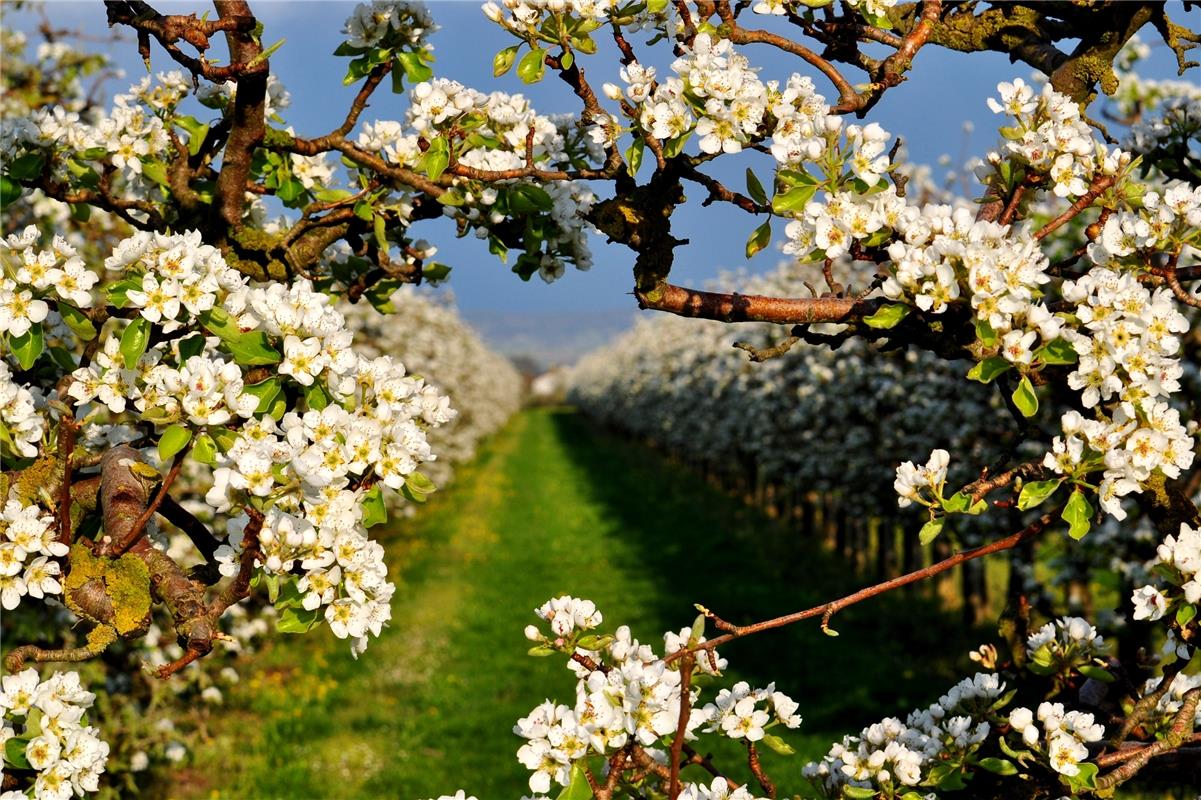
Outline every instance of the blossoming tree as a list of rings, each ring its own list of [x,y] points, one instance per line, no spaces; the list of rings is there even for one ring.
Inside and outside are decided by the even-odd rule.
[[[1061,533],[1082,540],[1104,517],[1122,523],[1136,501],[1160,540],[1156,568],[1131,597],[1134,619],[1155,621],[1170,645],[1160,665],[1109,660],[1090,622],[1069,616],[1029,632],[1017,613],[1006,652],[981,650],[982,668],[927,708],[868,727],[804,770],[811,784],[784,790],[836,797],[1110,795],[1118,784],[1194,752],[1201,687],[1183,671],[1195,652],[1201,547],[1195,455],[1196,398],[1181,392],[1183,338],[1194,333],[1197,230],[1201,221],[1196,98],[1127,97],[1144,126],[1125,149],[1090,117],[1096,95],[1121,89],[1114,63],[1139,29],[1152,28],[1177,54],[1182,74],[1198,37],[1153,3],[967,5],[879,0],[486,3],[483,10],[504,37],[493,72],[562,80],[583,107],[578,117],[541,116],[522,95],[478,91],[434,75],[428,11],[401,1],[356,7],[335,55],[347,58],[348,111],[334,129],[305,137],[282,125],[286,95],[272,76],[267,33],[243,0],[216,0],[216,18],[161,14],[140,0],[106,2],[110,25],[134,31],[146,62],[171,59],[179,69],[142,80],[105,111],[34,86],[30,113],[5,115],[0,192],[10,219],[32,222],[5,239],[0,284],[0,451],[4,456],[0,599],[7,610],[57,597],[85,632],[73,645],[21,643],[7,651],[3,684],[5,791],[60,799],[96,789],[105,765],[104,720],[85,716],[93,696],[71,671],[41,677],[33,665],[94,660],[119,641],[144,637],[154,608],[169,614],[182,654],[156,671],[164,681],[214,648],[222,615],[257,590],[278,610],[280,631],[306,631],[324,622],[358,654],[388,620],[392,586],[369,528],[387,519],[390,498],[422,499],[434,486],[418,468],[435,457],[426,434],[454,416],[445,396],[390,357],[360,355],[338,297],[387,309],[398,286],[448,278],[419,234],[423,223],[446,216],[527,279],[590,266],[589,230],[631,251],[638,305],[679,316],[796,326],[782,343],[750,351],[757,361],[784,354],[799,341],[835,348],[853,339],[921,353],[998,392],[1015,445],[971,466],[972,481],[952,484],[947,467],[974,454],[935,449],[923,466],[906,461],[894,474],[900,505],[924,508],[923,542],[947,536],[968,516],[990,533],[986,542],[922,569],[785,617],[738,625],[703,607],[692,626],[666,633],[662,656],[621,627],[606,632],[591,602],[563,595],[536,610],[545,624],[527,629],[535,655],[563,655],[579,680],[573,704],[543,703],[516,724],[532,792],[566,797],[775,798],[758,748],[791,751],[780,731],[801,725],[802,705],[769,686],[721,685],[723,642],[814,618],[827,631],[839,610],[978,558]],[[979,164],[980,191],[970,204],[919,203],[892,137],[876,123],[857,124],[930,47],[1003,52],[1047,77],[1041,92],[1019,78],[998,87],[1002,145]],[[678,246],[670,221],[693,184],[714,202],[766,217],[747,240],[748,256],[770,245],[777,218],[789,253],[825,288],[808,296],[695,290],[668,282]],[[776,170],[765,180],[748,170],[745,193],[715,178],[710,163],[747,150],[771,154]],[[370,100],[385,82],[411,102],[403,120],[362,120]],[[621,63],[622,85],[593,86],[585,72],[603,37]],[[151,536],[161,523],[186,534],[200,562],[187,570]],[[767,47],[797,58],[797,73],[765,81],[751,58]],[[703,735],[743,742],[745,763],[719,765],[704,755]],[[229,46],[227,64],[206,55],[219,34]],[[203,497],[210,519],[189,511],[187,493]]]

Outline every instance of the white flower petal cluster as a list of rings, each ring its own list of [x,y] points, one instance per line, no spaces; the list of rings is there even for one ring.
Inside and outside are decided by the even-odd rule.
[[[1032,657],[1045,648],[1058,658],[1065,661],[1091,659],[1104,654],[1105,645],[1103,637],[1099,635],[1095,627],[1081,617],[1064,617],[1053,622],[1048,622],[1029,636],[1026,645],[1028,654]]]
[[[1155,621],[1166,615],[1177,600],[1184,604],[1201,604],[1201,527],[1197,528],[1181,523],[1178,535],[1168,535],[1157,547],[1156,570],[1165,580],[1169,587],[1166,593],[1151,585],[1144,585],[1134,591],[1131,598],[1135,609],[1134,619]],[[1166,652],[1175,648],[1167,648]]]
[[[88,269],[75,248],[60,235],[55,235],[51,248],[37,249],[40,232],[31,224],[19,234],[12,234],[0,243],[0,262],[5,267],[0,274],[0,335],[7,334],[12,337],[22,337],[33,325],[47,320],[50,309],[46,299],[61,300],[78,308],[89,308],[93,301],[91,290],[99,278]]]
[[[41,398],[35,391],[14,381],[11,370],[5,361],[0,361],[0,427],[6,435],[0,435],[0,453],[5,453],[15,457],[32,458],[37,456],[45,427],[43,416],[38,410]]]
[[[1052,182],[1054,194],[1059,197],[1078,197],[1087,193],[1091,181],[1098,175],[1111,175],[1129,163],[1130,155],[1118,150],[1111,152],[1094,139],[1093,132],[1081,115],[1079,105],[1070,98],[1055,91],[1048,82],[1037,96],[1034,89],[1019,78],[1010,83],[999,83],[1000,102],[993,98],[987,99],[990,110],[1013,118],[1013,126],[1003,130],[1008,141],[1005,146],[1006,155],[1017,158],[1032,170],[1048,176]],[[1002,157],[994,152],[987,160],[998,164]]]
[[[682,785],[679,796],[680,800],[758,800],[748,786],[744,785],[732,790],[724,777],[715,777],[708,785],[701,783],[686,783]]]
[[[913,711],[904,722],[896,718],[888,718],[863,729],[858,736],[848,736],[834,746],[820,762],[812,762],[803,767],[803,774],[827,797],[841,797],[843,788],[848,786],[885,791],[890,796],[904,794],[904,787],[917,787],[924,779],[925,771],[943,760],[974,751],[987,737],[992,727],[985,718],[1004,695],[1005,685],[994,673],[977,673],[974,677],[962,680],[937,702],[926,709]]]
[[[54,517],[36,504],[24,504],[13,491],[0,513],[0,607],[9,612],[18,606],[22,597],[27,595],[36,599],[62,594],[60,563],[56,559],[66,555],[69,547],[58,541]]]
[[[1190,675],[1178,672],[1169,685],[1168,691],[1158,700],[1151,719],[1147,723],[1154,732],[1165,732],[1171,725],[1174,718],[1179,712],[1183,704],[1185,694],[1201,685],[1201,675]],[[1148,680],[1143,687],[1142,694],[1146,696],[1159,688],[1162,683],[1162,676],[1157,676]],[[1193,722],[1194,727],[1201,726],[1201,708],[1198,708]]]
[[[347,19],[342,32],[347,36],[347,42],[353,47],[362,48],[407,46],[412,47],[423,45],[427,35],[437,29],[424,3],[412,2],[405,0],[374,0],[369,3],[359,3]]]
[[[447,423],[427,430],[427,441],[439,458],[422,469],[439,488],[449,483],[453,474],[452,465],[470,461],[481,441],[501,428],[522,405],[523,379],[507,358],[489,348],[450,305],[412,287],[401,287],[388,300],[394,312],[380,315],[368,303],[341,303],[338,308],[354,336],[354,349],[369,359],[387,354],[402,362],[411,373],[422,375],[429,386],[438,388],[438,394],[424,391],[421,402],[432,406],[422,412],[436,418],[445,414],[439,407],[449,402],[458,413]]]
[[[732,739],[744,739],[749,742],[755,742],[764,738],[767,729],[776,723],[788,728],[798,728],[802,721],[801,716],[796,713],[799,704],[783,693],[776,691],[774,682],[761,689],[753,689],[743,680],[730,688],[720,690],[714,701],[704,706],[700,712],[708,725],[703,729],[708,732],[715,732]],[[698,657],[698,664],[703,663],[703,655]]]
[[[1126,518],[1120,498],[1139,489],[1156,472],[1174,479],[1193,464],[1193,441],[1176,410],[1166,402],[1180,389],[1179,334],[1188,330],[1189,322],[1178,310],[1168,289],[1147,290],[1133,275],[1097,267],[1076,281],[1066,281],[1062,288],[1064,299],[1076,304],[1075,315],[1081,327],[1064,329],[1063,334],[1079,355],[1078,367],[1068,377],[1069,386],[1081,392],[1083,406],[1094,409],[1095,420],[1087,420],[1075,411],[1063,416],[1064,437],[1056,440],[1053,452],[1046,457],[1047,467],[1066,473],[1090,456],[1101,458],[1105,471],[1098,495],[1102,508],[1119,520]]]
[[[455,145],[458,164],[487,172],[522,169],[526,164],[528,134],[533,131],[532,148],[536,164],[565,165],[570,163],[574,145],[562,120],[536,113],[526,97],[497,91],[485,94],[452,80],[437,78],[415,85],[409,93],[412,101],[404,122],[383,121],[367,124],[356,141],[359,147],[400,166],[415,167],[424,154],[418,144],[420,138],[431,140],[470,119],[473,136]],[[502,195],[497,188],[529,187],[522,190],[550,200],[545,211],[554,227],[543,235],[545,247],[540,257],[539,274],[548,283],[562,275],[567,262],[587,271],[593,262],[587,239],[588,225],[583,218],[596,198],[586,183],[579,181],[555,181],[535,184],[521,179],[481,182],[459,178],[454,186],[464,197],[461,205],[445,205],[442,212],[450,218],[465,220],[480,238],[489,238],[491,229],[519,210],[497,204]]]
[[[930,506],[936,506],[943,494],[949,462],[949,453],[942,449],[935,449],[924,467],[918,467],[911,461],[904,462],[897,467],[894,489],[898,496],[898,506],[903,508],[911,505],[915,502]],[[922,495],[925,490],[932,496],[928,499]]]
[[[690,46],[682,46],[683,54],[673,62],[672,68],[683,82],[682,91],[699,98],[701,106],[695,130],[700,150],[707,154],[740,152],[761,127],[766,110],[767,87],[759,79],[746,57],[735,51],[731,41],[702,33],[697,35]]]
[[[96,694],[83,690],[77,672],[56,672],[43,682],[32,667],[17,674],[3,676],[0,694],[0,745],[11,751],[16,742],[22,745],[22,754],[35,773],[32,785],[4,795],[41,800],[62,800],[98,791],[100,775],[104,772],[109,753],[109,745],[99,738],[97,729],[87,724],[86,713],[95,701]]]
[[[1105,727],[1094,720],[1093,714],[1076,711],[1065,711],[1062,703],[1043,702],[1038,706],[1037,715],[1028,708],[1020,707],[1012,710],[1009,717],[1009,724],[1031,750],[1047,759],[1052,769],[1064,776],[1074,776],[1080,772],[1080,763],[1086,761],[1089,755],[1087,744],[1100,741],[1104,737]]]
[[[669,664],[646,645],[633,638],[627,625],[619,627],[613,635],[579,637],[601,623],[601,615],[591,600],[562,596],[549,601],[534,612],[550,625],[553,636],[549,639],[533,624],[524,631],[529,640],[543,642],[543,647],[563,647],[565,642],[574,655],[568,665],[577,678],[575,706],[545,701],[516,723],[514,733],[526,740],[517,753],[518,761],[531,771],[529,784],[533,793],[548,793],[553,785],[568,786],[573,765],[590,756],[610,756],[631,742],[652,750],[676,731],[681,712],[681,675],[676,664]],[[771,686],[750,696],[749,686],[740,683],[735,689],[739,696],[772,709],[772,715],[761,709],[747,712],[750,723],[744,733],[750,742],[762,738],[762,726],[782,722],[792,728],[800,723],[795,703]],[[725,725],[709,711],[694,707],[700,691],[695,685],[690,691],[686,734],[690,739],[708,721],[712,731]],[[676,634],[668,633],[664,640],[677,646],[688,641],[689,629]],[[729,705],[726,701],[726,692],[718,702]],[[724,658],[716,661],[724,668]]]

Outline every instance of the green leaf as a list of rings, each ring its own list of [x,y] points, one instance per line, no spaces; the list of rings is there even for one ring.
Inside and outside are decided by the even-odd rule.
[[[625,153],[626,160],[628,164],[628,170],[631,176],[636,175],[639,170],[643,160],[645,145],[644,139],[636,137],[627,149]]]
[[[558,795],[558,800],[588,800],[594,796],[587,781],[583,763],[577,762],[572,767],[569,785]]]
[[[1116,680],[1114,675],[1104,668],[1094,664],[1086,664],[1079,667],[1079,672],[1086,677],[1096,680],[1103,683],[1112,683]]]
[[[692,131],[689,131],[679,136],[672,138],[665,142],[663,150],[665,158],[674,158],[680,154],[692,135]]]
[[[448,277],[452,270],[451,266],[438,262],[426,262],[423,266],[422,274],[425,279],[432,281],[440,281],[444,280]]]
[[[387,521],[388,515],[380,487],[376,485],[366,492],[360,502],[363,512],[362,523],[366,529]]]
[[[296,634],[308,632],[318,625],[324,619],[320,609],[315,609],[311,611],[300,608],[290,607],[283,609],[280,613],[276,623],[276,631],[283,633],[292,633]]]
[[[432,180],[437,180],[449,165],[449,144],[446,138],[441,136],[434,139],[425,153],[422,160],[428,177]]]
[[[1034,358],[1045,364],[1054,365],[1064,365],[1073,364],[1078,361],[1078,355],[1074,347],[1068,342],[1060,337],[1033,352]]]
[[[945,517],[939,517],[931,519],[924,524],[919,533],[919,542],[923,545],[930,544],[941,532],[945,524]]]
[[[462,192],[454,188],[452,188],[445,191],[436,198],[440,204],[448,206],[461,206],[466,202],[465,197]]]
[[[127,369],[134,369],[147,348],[152,327],[150,321],[140,316],[127,325],[121,336],[120,345],[120,351]]]
[[[750,167],[746,168],[746,184],[749,196],[756,202],[764,206],[767,202],[767,197],[764,187]]]
[[[1027,376],[1023,376],[1018,386],[1014,391],[1012,395],[1012,400],[1019,411],[1026,417],[1032,417],[1038,412],[1039,406],[1039,401],[1032,384]]]
[[[25,752],[29,742],[29,738],[27,737],[16,737],[8,739],[5,743],[4,760],[17,769],[32,769],[26,757]]]
[[[302,199],[306,191],[301,181],[294,177],[290,177],[276,189],[275,194],[284,204],[291,207],[295,207]]]
[[[553,206],[553,200],[545,190],[538,186],[531,184],[520,184],[511,188],[509,192],[509,200],[510,208],[514,213],[526,215],[550,210]]]
[[[182,425],[175,424],[168,427],[161,436],[158,445],[159,458],[164,462],[169,461],[185,448],[192,438],[193,434],[191,429]]]
[[[1176,622],[1182,627],[1186,626],[1196,617],[1197,611],[1196,606],[1192,604],[1186,604],[1179,608],[1176,615]]]
[[[1086,789],[1096,789],[1096,777],[1099,768],[1096,764],[1088,762],[1083,762],[1078,765],[1079,771],[1076,775],[1068,777],[1066,776],[1061,776],[1061,780],[1063,781],[1076,792]]]
[[[5,172],[15,180],[32,180],[41,174],[45,161],[43,154],[39,152],[29,152],[5,164]]]
[[[314,380],[314,382],[305,388],[304,393],[306,403],[310,409],[318,410],[322,410],[327,407],[333,400],[332,396],[321,381]]]
[[[21,186],[6,175],[0,175],[0,207],[5,207],[19,199],[23,190]]]
[[[540,81],[545,72],[544,51],[540,49],[534,49],[521,58],[517,67],[517,74],[524,83],[531,84]]]
[[[1017,774],[1018,770],[1014,764],[1006,759],[994,757],[986,757],[977,762],[978,767],[992,773],[1005,776]]]
[[[266,334],[260,331],[242,333],[236,338],[224,341],[225,347],[238,364],[247,366],[276,364],[282,360],[282,355],[272,347]]]
[[[391,298],[401,285],[399,279],[393,278],[383,278],[375,283],[364,292],[364,296],[377,312],[384,314],[395,313],[396,309],[391,303]]]
[[[580,637],[575,643],[577,647],[593,651],[600,651],[606,647],[616,639],[612,634],[595,634]]]
[[[1076,540],[1083,538],[1090,531],[1092,518],[1095,511],[1082,490],[1076,490],[1071,496],[1063,511],[1061,516],[1069,525],[1069,535]]]
[[[956,493],[948,498],[944,498],[942,502],[942,506],[945,511],[949,513],[964,513],[972,515],[978,515],[988,509],[987,501],[981,499],[972,504],[970,496],[961,491]]]
[[[195,437],[195,441],[189,455],[199,463],[211,466],[215,466],[217,452],[215,443],[212,438],[208,433],[203,432]]]
[[[89,341],[97,336],[96,328],[90,319],[80,310],[60,300],[57,305],[58,310],[64,321],[73,332],[83,341]]]
[[[1011,363],[1001,357],[990,357],[974,365],[967,374],[967,378],[986,384],[990,383],[1012,367]]]
[[[777,194],[772,200],[772,208],[777,213],[783,214],[803,209],[814,197],[818,189],[817,185],[803,185],[791,188],[783,194]]]
[[[746,242],[745,251],[746,258],[750,258],[768,246],[771,239],[771,227],[770,218],[754,230]]]
[[[992,346],[998,343],[998,338],[990,323],[985,319],[978,319],[975,324],[975,328],[977,339],[986,346]]]
[[[206,345],[205,337],[201,334],[197,333],[182,339],[177,342],[177,347],[181,364],[186,363],[189,358],[199,355],[203,352]]]
[[[569,70],[574,63],[574,53],[569,49],[565,49],[560,57],[560,68],[563,70]]]
[[[881,329],[891,329],[901,322],[910,313],[910,307],[903,304],[888,304],[883,306],[870,316],[864,318],[863,322],[870,327]]]
[[[532,647],[527,651],[527,655],[535,657],[546,657],[554,654],[557,652],[554,648],[547,645],[537,645]]]
[[[420,83],[430,80],[433,76],[433,70],[422,60],[422,53],[409,51],[398,54],[396,59],[400,64],[406,77],[414,83]]]
[[[243,386],[243,393],[258,398],[258,404],[254,413],[270,413],[282,389],[282,382],[280,376],[276,375],[254,384]]]
[[[765,745],[775,752],[781,755],[792,755],[796,752],[794,748],[777,735],[771,734],[765,734],[762,740]]]
[[[29,370],[45,349],[44,336],[41,322],[32,325],[25,333],[18,337],[8,336],[8,344],[20,367],[24,370]]]
[[[70,203],[69,206],[71,216],[75,221],[85,223],[89,221],[91,216],[91,206],[85,203]]]
[[[436,485],[426,476],[420,472],[414,472],[405,477],[405,485],[414,491],[424,494],[430,494],[436,491]]]
[[[407,483],[402,485],[401,490],[401,495],[411,502],[419,504],[424,504],[428,499],[427,495],[423,493],[413,490]]]
[[[199,318],[200,324],[211,333],[226,341],[237,338],[242,332],[225,308],[215,307],[200,313]]]
[[[143,176],[157,184],[168,187],[169,183],[166,166],[163,162],[155,160],[141,158]]]
[[[376,214],[373,220],[373,234],[377,245],[381,251],[387,252],[389,246],[387,239],[387,222],[386,217],[382,214]]]
[[[127,292],[131,290],[140,290],[142,285],[142,281],[141,277],[135,276],[131,276],[119,280],[104,287],[108,305],[112,305],[118,308],[125,308],[128,304]]]
[[[843,786],[842,792],[844,797],[854,800],[871,800],[877,796],[878,792],[875,788],[851,786]]]
[[[1062,483],[1063,478],[1031,482],[1024,484],[1018,499],[1018,508],[1023,511],[1036,507],[1053,495]]]
[[[516,56],[520,47],[520,44],[501,49],[495,56],[493,60],[493,71],[494,77],[499,77],[507,73],[512,67],[516,60]]]
[[[647,11],[651,14],[659,14],[665,11],[669,0],[647,0],[646,5]]]

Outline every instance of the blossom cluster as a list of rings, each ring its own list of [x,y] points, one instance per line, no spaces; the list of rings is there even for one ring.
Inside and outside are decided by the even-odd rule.
[[[949,462],[949,454],[946,450],[935,449],[924,467],[918,467],[911,461],[904,462],[898,466],[894,489],[898,496],[898,506],[907,507],[916,502],[933,507],[941,502],[947,475],[947,469]],[[923,493],[929,491],[931,499],[923,498]]]
[[[0,512],[0,608],[10,611],[16,608],[24,595],[39,599],[62,593],[60,580],[61,566],[56,559],[66,555],[69,548],[58,540],[53,517],[36,504],[26,504],[18,497],[10,496]]]
[[[1167,614],[1174,601],[1195,607],[1201,600],[1201,527],[1195,528],[1181,522],[1178,535],[1168,535],[1157,547],[1156,571],[1170,584],[1169,595],[1150,584],[1137,588],[1132,595],[1135,619],[1159,620]]]
[[[430,157],[419,145],[419,141],[446,140],[452,128],[468,126],[473,133],[456,146],[455,159],[462,166],[485,171],[517,170],[526,166],[526,157],[531,151],[537,165],[569,165],[573,157],[580,158],[560,120],[536,113],[525,97],[497,91],[485,94],[448,79],[437,78],[416,84],[410,91],[411,104],[404,122],[385,120],[365,124],[356,142],[360,148],[398,166],[416,167]],[[453,191],[459,195],[452,201],[449,195],[443,199],[443,214],[466,223],[480,239],[494,236],[493,228],[516,213],[544,212],[550,228],[541,234],[542,250],[526,254],[538,262],[535,268],[547,283],[561,276],[568,262],[583,271],[591,267],[592,257],[587,241],[587,226],[582,217],[590,208],[595,197],[585,183],[578,181],[553,181],[538,185],[523,179],[477,181],[457,177]]]
[[[1005,685],[995,673],[978,673],[971,678],[964,679],[928,708],[911,712],[906,719],[888,718],[865,728],[856,736],[849,736],[833,746],[820,762],[811,762],[804,767],[803,773],[825,797],[841,797],[845,786],[885,792],[885,796],[898,796],[904,792],[903,787],[921,786],[939,764],[960,763],[976,752],[992,730],[996,711],[1006,702]]]
[[[662,757],[658,747],[678,730],[682,713],[686,713],[685,734],[690,739],[705,731],[752,743],[765,739],[767,729],[779,724],[792,729],[801,724],[797,703],[772,685],[756,690],[743,681],[719,692],[711,703],[697,707],[701,691],[694,684],[685,697],[678,663],[657,656],[651,646],[635,640],[625,625],[610,635],[587,634],[601,624],[603,618],[591,600],[562,596],[550,600],[534,612],[551,627],[552,637],[545,637],[537,626],[528,626],[525,637],[542,643],[537,649],[571,655],[568,665],[577,677],[575,706],[546,701],[518,721],[513,732],[526,740],[517,753],[518,760],[531,771],[529,786],[535,793],[547,793],[553,784],[569,786],[573,767],[592,755],[610,756],[631,744],[643,748],[648,758]],[[706,642],[704,636],[686,629],[664,635],[667,654]],[[685,785],[686,796],[700,798],[751,797],[747,792],[728,794],[724,784]],[[716,676],[727,663],[710,650],[697,653],[696,668]]]
[[[1104,726],[1094,721],[1094,714],[1072,710],[1065,711],[1063,703],[1042,702],[1037,709],[1037,714],[1026,707],[1014,708],[1010,713],[1008,721],[1011,728],[1034,753],[1045,757],[1052,769],[1064,776],[1074,776],[1080,773],[1080,764],[1090,756],[1086,744],[1100,741],[1104,735]]]
[[[374,0],[369,3],[359,3],[346,21],[343,31],[350,45],[357,48],[394,47],[404,46],[415,47],[423,44],[426,38],[436,27],[428,10],[423,3],[407,2],[403,0]]]
[[[109,754],[109,746],[99,738],[97,729],[89,725],[85,715],[96,699],[95,694],[82,689],[77,672],[57,672],[43,681],[35,670],[30,668],[16,674],[3,676],[0,694],[0,709],[3,721],[0,725],[0,744],[4,751],[5,772],[16,778],[18,787],[25,778],[30,782],[28,786],[3,794],[5,800],[33,797],[37,800],[64,800],[96,791]]]
[[[1156,472],[1175,479],[1194,459],[1193,440],[1169,400],[1180,389],[1179,334],[1188,330],[1188,321],[1176,308],[1170,291],[1161,288],[1152,293],[1132,275],[1098,267],[1075,281],[1065,281],[1061,291],[1065,299],[1076,304],[1075,315],[1081,324],[1078,329],[1065,328],[1063,334],[1079,356],[1078,366],[1068,377],[1068,385],[1081,392],[1082,405],[1093,409],[1097,419],[1087,420],[1075,412],[1067,411],[1062,420],[1064,437],[1056,440],[1046,466],[1067,475],[1080,470],[1080,465],[1099,458],[1105,469],[1098,493],[1101,507],[1118,520],[1126,518],[1119,498],[1136,491]]]

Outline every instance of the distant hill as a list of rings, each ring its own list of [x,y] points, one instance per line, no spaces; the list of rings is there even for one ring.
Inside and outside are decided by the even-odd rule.
[[[530,359],[542,369],[573,362],[581,355],[601,345],[632,326],[637,313],[635,309],[617,309],[605,311],[559,312],[538,311],[524,312],[502,312],[460,309],[460,313],[483,337],[490,347],[511,357]]]

